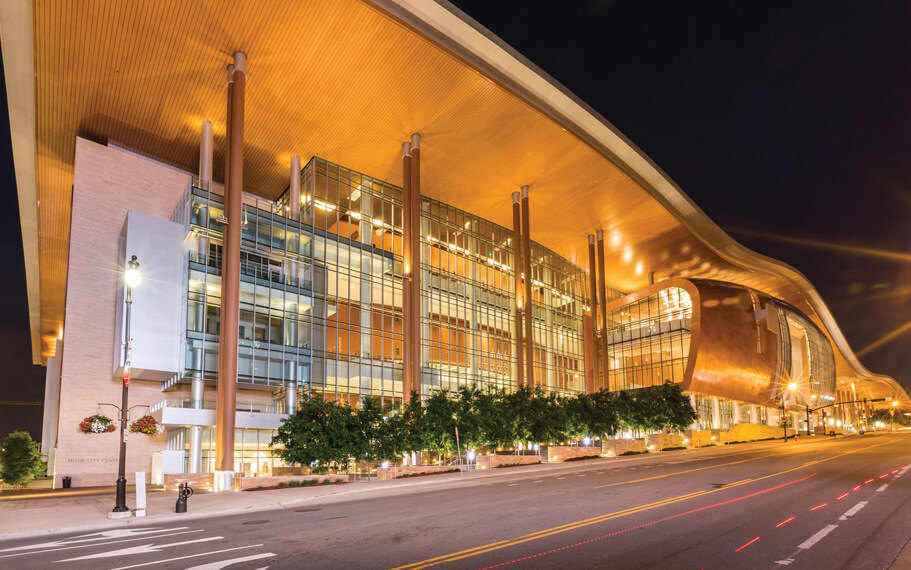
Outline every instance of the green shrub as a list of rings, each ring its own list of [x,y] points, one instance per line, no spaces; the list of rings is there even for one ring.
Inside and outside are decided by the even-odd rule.
[[[0,479],[11,485],[17,490],[21,487],[27,487],[29,482],[46,472],[47,467],[43,460],[37,444],[26,431],[14,431],[7,436],[0,447]]]
[[[638,451],[630,450],[619,454],[621,456],[635,455],[642,454],[646,454],[650,452],[647,450],[643,451]]]

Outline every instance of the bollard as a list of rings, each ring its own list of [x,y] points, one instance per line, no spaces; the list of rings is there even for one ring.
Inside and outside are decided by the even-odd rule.
[[[188,483],[180,483],[178,489],[178,497],[175,506],[175,513],[187,513],[187,499],[193,494],[193,490]]]

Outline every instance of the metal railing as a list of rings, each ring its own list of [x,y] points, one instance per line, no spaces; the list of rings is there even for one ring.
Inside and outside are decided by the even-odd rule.
[[[208,399],[200,401],[195,401],[190,398],[172,398],[164,398],[150,407],[150,413],[165,408],[196,409],[216,409],[217,405],[217,401],[212,399]],[[235,403],[235,410],[239,412],[268,413],[284,413],[284,406],[282,402],[248,402],[240,401]]]

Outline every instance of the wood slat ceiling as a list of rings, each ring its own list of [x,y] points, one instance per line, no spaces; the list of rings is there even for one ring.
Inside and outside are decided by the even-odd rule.
[[[511,228],[511,192],[530,184],[532,237],[583,267],[587,266],[586,235],[600,228],[607,230],[607,280],[618,289],[632,291],[647,284],[648,275],[728,278],[785,299],[812,315],[803,295],[783,279],[730,265],[704,247],[665,208],[606,158],[521,99],[398,22],[356,0],[271,1],[163,0],[110,2],[106,0],[39,0],[35,5],[35,34],[41,319],[43,354],[50,357],[62,326],[75,140],[78,135],[100,142],[112,142],[191,172],[197,169],[200,123],[210,119],[215,127],[215,178],[220,179],[223,170],[226,66],[236,50],[248,54],[244,172],[247,191],[274,199],[286,188],[291,154],[317,155],[380,179],[401,184],[399,147],[414,131],[422,134],[423,193]]]

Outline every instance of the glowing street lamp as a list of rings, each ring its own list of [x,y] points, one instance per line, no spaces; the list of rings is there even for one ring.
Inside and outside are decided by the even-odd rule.
[[[786,444],[788,440],[787,427],[787,422],[785,414],[785,400],[787,395],[797,389],[797,384],[794,382],[790,382],[787,386],[786,390],[782,392],[781,405],[781,421],[783,429],[784,435],[783,440]]]
[[[112,512],[126,512],[130,510],[126,503],[126,486],[125,469],[126,447],[126,430],[128,419],[128,390],[130,378],[132,343],[130,326],[131,324],[132,288],[138,286],[141,282],[141,275],[139,271],[140,264],[137,260],[137,256],[133,255],[128,262],[128,267],[123,275],[126,286],[125,338],[122,392],[120,439],[119,474],[116,484],[116,504]]]
[[[895,412],[899,405],[899,404],[898,400],[894,400],[891,402],[890,417],[890,432],[893,431],[893,425]]]

